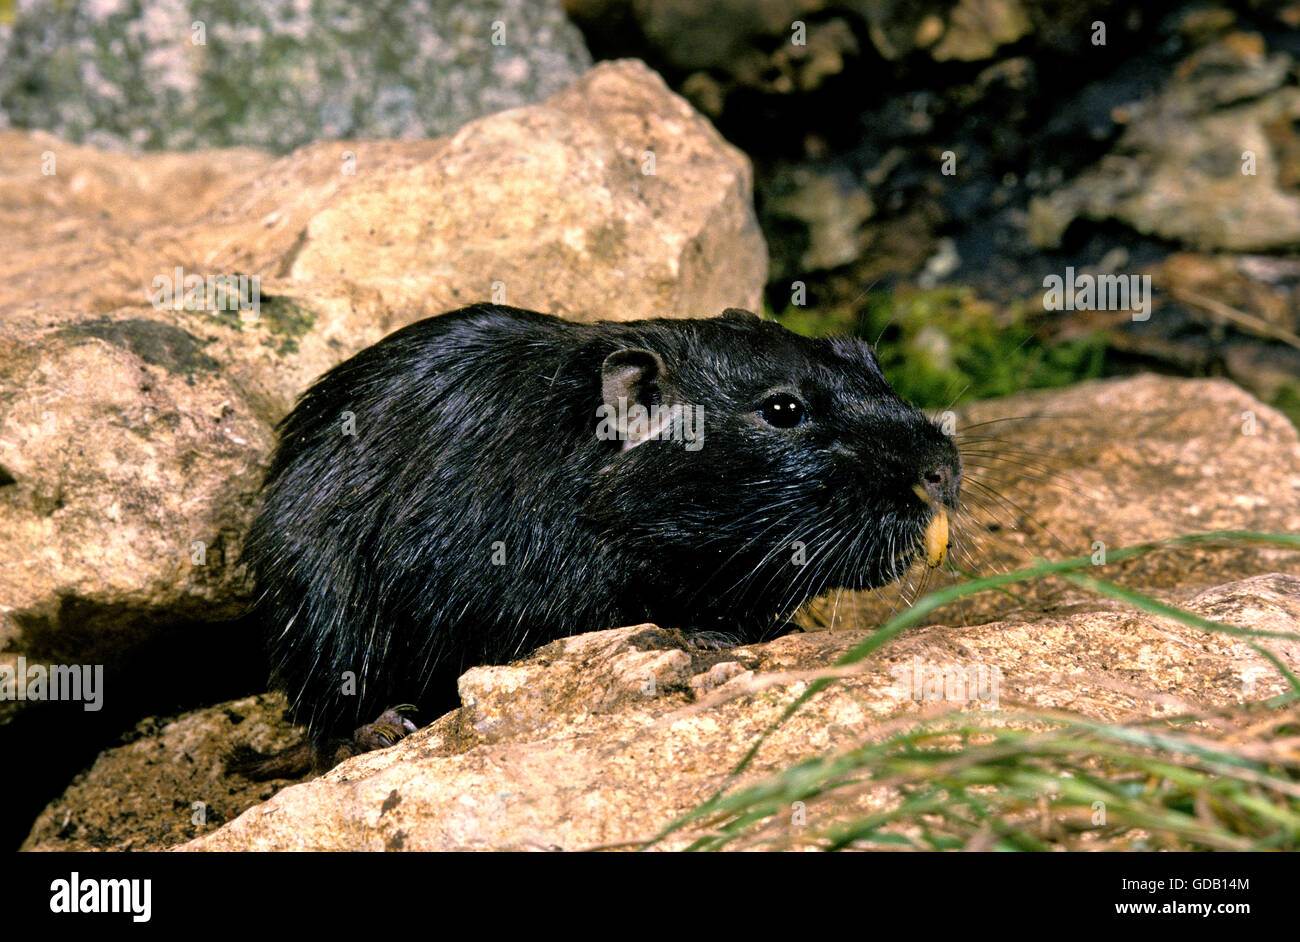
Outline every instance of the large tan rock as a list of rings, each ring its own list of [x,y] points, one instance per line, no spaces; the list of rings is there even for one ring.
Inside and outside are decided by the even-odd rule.
[[[813,677],[870,632],[856,630],[788,636],[772,643],[706,655],[688,651],[681,636],[643,626],[559,640],[518,665],[471,669],[461,680],[462,709],[390,749],[353,759],[314,781],[287,788],[219,830],[183,846],[187,850],[531,850],[634,846],[710,796],[751,744]],[[1288,688],[1279,673],[1243,641],[1136,614],[1096,612],[1024,623],[993,623],[962,630],[941,624],[918,630],[864,663],[862,669],[814,698],[766,743],[740,785],[817,753],[855,747],[930,707],[923,687],[908,687],[918,668],[980,668],[989,677],[988,694],[965,703],[973,711],[1008,699],[1110,721],[1167,714],[1264,698]],[[1294,630],[1300,619],[1300,576],[1266,575],[1204,593],[1189,604],[1198,613],[1276,631]],[[1274,646],[1293,668],[1300,667],[1300,641]],[[695,834],[680,832],[663,846],[680,847]]]
[[[471,122],[451,137],[427,141],[333,142],[308,146],[278,161],[247,151],[131,156],[65,145],[45,135],[5,132],[0,155],[0,221],[59,234],[59,245],[18,243],[5,255],[0,272],[17,276],[0,286],[0,311],[42,320],[149,303],[152,280],[182,266],[187,273],[258,275],[268,295],[325,295],[382,308],[386,316],[366,310],[361,320],[381,331],[477,300],[494,299],[586,320],[710,314],[728,306],[759,307],[767,254],[750,205],[751,171],[748,161],[642,63],[629,60],[599,65],[571,87],[544,102]],[[54,175],[42,174],[46,153],[53,155]]]
[[[20,655],[63,663],[104,663],[115,666],[162,624],[185,620],[218,621],[236,616],[243,603],[234,578],[235,556],[273,437],[268,423],[249,408],[239,386],[204,349],[200,338],[167,321],[143,317],[90,318],[45,331],[0,336],[0,467],[9,483],[0,488],[0,639],[8,664]]]
[[[6,332],[29,320],[79,318],[124,306],[147,304],[152,279],[186,258],[175,247],[177,228],[206,217],[232,188],[255,178],[274,164],[272,155],[249,149],[218,149],[186,153],[133,154],[70,144],[43,131],[0,130],[0,325]]]
[[[495,300],[584,320],[711,314],[728,306],[758,307],[766,274],[766,251],[749,202],[752,179],[748,161],[642,63],[627,60],[598,66],[572,87],[541,104],[470,123],[450,138],[432,142],[323,144],[305,148],[228,198],[214,225],[191,234],[205,265],[222,270],[252,271],[334,290],[342,296],[374,295],[398,324],[477,300]]]

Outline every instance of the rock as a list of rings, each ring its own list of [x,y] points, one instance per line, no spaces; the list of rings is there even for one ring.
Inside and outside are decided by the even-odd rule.
[[[132,700],[120,691],[158,689],[150,675],[173,675],[175,662],[205,662],[207,677],[228,684],[217,700],[251,688],[224,679],[227,665],[259,671],[260,650],[226,624],[245,608],[249,590],[237,560],[277,422],[309,383],[328,368],[407,323],[477,301],[498,300],[582,319],[714,314],[729,306],[759,307],[767,256],[751,205],[748,161],[640,62],[605,63],[545,103],[481,118],[447,139],[312,145],[278,160],[247,150],[131,155],[65,144],[41,132],[0,132],[0,227],[11,236],[1,258],[0,339],[0,664],[35,661],[106,665],[110,708]],[[186,279],[241,277],[258,310],[240,311],[205,290],[184,298]],[[173,698],[149,704],[154,712],[194,705],[182,683]],[[140,656],[162,634],[171,639],[164,655]],[[0,701],[0,725],[28,704]],[[53,234],[48,241],[23,238],[33,230]]]
[[[796,167],[791,170],[786,180],[771,188],[773,192],[765,211],[775,219],[794,220],[806,227],[809,244],[799,260],[803,270],[831,269],[855,260],[860,252],[858,229],[863,223],[874,215],[875,207],[866,192],[848,175],[818,173],[806,167]]]
[[[44,128],[70,140],[105,146],[186,149],[242,145],[284,153],[312,141],[357,138],[411,139],[441,136],[480,116],[542,100],[576,80],[592,61],[580,36],[555,0],[481,0],[470,4],[431,0],[399,4],[357,5],[341,0],[242,2],[199,0],[181,5],[163,0],[61,3],[32,0],[19,3],[11,22],[0,21],[0,126]]]
[[[274,781],[255,783],[224,773],[225,756],[237,746],[271,752],[291,745],[298,735],[280,718],[287,705],[281,696],[269,694],[241,699],[172,719],[145,719],[123,738],[124,743],[104,751],[89,769],[77,776],[60,799],[49,805],[36,821],[21,849],[29,851],[157,850],[212,831],[252,804],[266,799],[285,783]]]
[[[1106,328],[1107,345],[1128,355],[1197,375],[1219,371],[1262,400],[1285,410],[1293,422],[1300,423],[1295,407],[1300,401],[1300,260],[1282,257],[1174,252],[1149,271],[1157,300],[1149,321],[1136,322],[1124,317]]]
[[[642,659],[646,651],[682,644],[681,638],[647,625],[561,639],[516,666],[467,672],[461,684],[466,706],[392,748],[350,760],[315,781],[287,788],[217,831],[183,845],[182,850],[561,850],[631,848],[709,797],[759,734],[819,672],[870,633],[864,630],[813,633],[707,655],[677,649],[688,679],[731,676],[702,697],[682,683],[656,685]],[[837,751],[870,742],[893,722],[922,715],[922,690],[908,685],[919,669],[980,667],[990,679],[986,693],[964,707],[973,711],[1002,698],[1105,720],[1134,719],[1266,698],[1289,688],[1279,674],[1243,640],[1133,613],[1095,612],[1023,623],[993,623],[963,630],[939,624],[909,633],[808,703],[767,742],[738,786],[818,752]],[[1197,613],[1269,630],[1292,631],[1300,617],[1300,577],[1268,573],[1204,593],[1188,604]],[[1273,648],[1293,668],[1300,666],[1300,643]],[[675,834],[663,847],[684,847],[694,832]],[[640,690],[622,684],[628,674],[643,677]]]
[[[1284,416],[1225,380],[1188,380],[1147,375],[1085,383],[1063,390],[1028,393],[1014,398],[1018,412],[1011,413],[996,400],[963,408],[957,431],[969,439],[991,434],[1001,441],[969,447],[985,453],[978,461],[989,474],[983,478],[1023,509],[1009,512],[1018,524],[1033,530],[1021,534],[1027,553],[1087,555],[1099,539],[1111,547],[1199,531],[1236,528],[1300,533],[1300,435]],[[1162,582],[1147,585],[1193,592],[1222,580],[1227,570],[1216,567],[1215,571],[1167,573]],[[1252,569],[1279,566],[1284,557],[1254,550],[1241,557],[1244,568],[1231,570],[1231,578],[1242,578]],[[1010,415],[1015,418],[998,426],[976,427],[979,423]]]
[[[193,620],[212,622],[237,617],[246,600],[236,589],[235,558],[273,438],[269,425],[250,410],[238,384],[224,374],[199,335],[161,319],[140,316],[86,319],[46,331],[0,337],[0,468],[8,482],[0,490],[0,629],[8,662],[21,653],[59,663],[106,663],[115,667],[161,625]]]
[[[791,24],[824,6],[817,0],[637,0],[629,0],[631,8],[648,42],[677,68],[690,69],[727,68],[757,37],[792,35]]]
[[[1283,84],[1295,63],[1285,52],[1269,55],[1257,34],[1233,34],[1186,59],[1164,89],[1124,110],[1127,127],[1114,148],[1102,161],[1060,190],[1030,202],[1027,237],[1034,246],[1049,248],[1059,246],[1066,230],[1075,219],[1118,220],[1142,234],[1173,241],[1202,251],[1281,251],[1300,243],[1300,196],[1295,193],[1300,137],[1294,126],[1300,118],[1300,90]]]
[[[915,48],[927,48],[936,61],[955,59],[970,61],[990,58],[1002,46],[1016,41],[1031,31],[1030,14],[1019,0],[962,0],[950,10],[947,21],[920,8],[882,2],[823,2],[819,0],[696,0],[627,0],[646,42],[677,69],[730,71],[756,80],[763,69],[754,65],[767,52],[770,62],[792,63],[805,57],[794,43],[796,22],[804,25],[801,45],[815,52],[817,34],[824,31],[827,38],[840,32],[852,36],[849,22],[865,22],[871,46],[878,55],[889,60],[900,59]],[[581,22],[600,21],[622,5],[616,2],[599,5],[576,3],[575,17]],[[825,61],[814,68],[818,74],[836,74],[843,68]],[[811,89],[820,83],[815,78],[790,85],[786,91]],[[854,40],[836,47],[857,56],[860,45]]]
[[[358,142],[312,145],[269,166],[246,152],[195,155],[186,175],[183,155],[113,156],[10,133],[0,160],[0,219],[66,231],[73,246],[71,272],[57,267],[69,250],[24,246],[8,262],[16,272],[33,267],[39,273],[0,288],[0,310],[32,315],[37,323],[149,301],[153,280],[181,265],[186,273],[258,275],[265,294],[293,299],[316,316],[315,326],[292,337],[305,368],[285,378],[293,394],[322,369],[407,322],[477,300],[493,299],[587,320],[712,313],[729,306],[759,306],[767,256],[750,202],[751,171],[747,160],[640,62],[605,63],[548,102],[475,121],[450,138],[415,142]],[[147,218],[140,211],[104,220],[101,213],[158,191],[144,181],[161,166],[173,187],[197,194],[189,211],[177,196],[165,204],[176,216]],[[233,157],[244,173],[218,173],[214,168]],[[45,153],[53,154],[57,174],[41,175]]]
[[[706,652],[687,647],[675,632],[643,625],[559,640],[514,665],[475,667],[460,679],[462,706],[396,748],[358,757],[312,783],[291,787],[192,848],[385,847],[571,848],[643,839],[674,815],[701,801],[811,675],[863,637],[899,604],[898,592],[831,596],[809,614],[809,628],[832,621],[837,630],[791,635],[765,645]],[[1216,527],[1300,532],[1300,436],[1280,415],[1227,383],[1146,376],[1018,396],[971,406],[958,421],[970,439],[996,429],[1002,455],[1022,459],[980,473],[1010,503],[974,507],[958,517],[957,562],[991,572],[1024,565],[1032,555],[1085,555],[1099,539],[1109,547]],[[1004,697],[1110,720],[1134,711],[1155,716],[1174,700],[1205,706],[1262,698],[1282,689],[1280,679],[1243,641],[1147,617],[1063,584],[1046,581],[1015,587],[1016,600],[992,592],[934,612],[932,625],[907,632],[870,660],[866,674],[822,696],[765,750],[759,770],[868,737],[890,718],[914,716],[922,706],[889,690],[897,668],[913,662],[975,664],[1001,671]],[[1236,545],[1165,551],[1103,570],[1106,577],[1229,622],[1293,630],[1300,608],[1300,552]],[[159,813],[171,821],[173,804],[204,800],[208,770],[195,766],[193,783],[138,786],[163,797]],[[76,799],[67,796],[43,821],[79,818]],[[1295,665],[1300,649],[1281,641],[1273,650]],[[142,821],[141,841],[165,824]],[[136,823],[103,839],[125,842]],[[1038,460],[1047,448],[1056,456],[1050,469]],[[991,463],[972,453],[969,467]]]
[[[1029,33],[1031,28],[1029,16],[1018,0],[961,0],[951,12],[948,29],[931,53],[934,59],[941,62],[947,60],[976,61],[992,57],[999,47],[1015,42]]]
[[[359,183],[340,173],[340,145],[316,145],[298,153],[229,200],[241,218],[228,215],[204,238],[203,256],[234,269],[273,272],[318,286],[336,283],[344,296],[373,292],[399,322],[485,298],[584,320],[696,315],[734,306],[757,307],[766,273],[766,251],[749,201],[752,179],[748,161],[643,64],[627,61],[600,65],[568,90],[533,108],[508,112],[468,125],[452,137],[413,154],[400,145],[353,144]],[[581,288],[559,275],[565,271],[581,272]]]
[[[989,60],[1006,46],[1026,38],[1050,54],[1064,50],[1077,52],[1090,43],[1090,24],[1109,10],[1103,2],[1080,3],[1069,8],[1027,0],[960,0],[941,13],[920,6],[873,0],[566,0],[570,15],[582,26],[599,55],[602,42],[665,64],[671,72],[720,75],[726,83],[779,94],[817,89],[828,76],[840,75],[849,59],[903,60],[918,52],[937,62]]]
[[[45,132],[0,131],[0,219],[6,233],[43,232],[42,240],[7,240],[0,256],[0,306],[6,331],[15,327],[22,311],[47,317],[79,318],[147,302],[152,278],[173,264],[198,262],[174,250],[179,226],[206,218],[231,190],[256,178],[274,164],[272,156],[249,148],[134,155],[71,145]]]

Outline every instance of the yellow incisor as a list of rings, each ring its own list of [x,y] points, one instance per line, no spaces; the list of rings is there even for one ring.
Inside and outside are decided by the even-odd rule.
[[[947,509],[943,504],[936,500],[917,484],[913,490],[923,501],[932,507],[933,515],[922,533],[921,544],[926,565],[931,568],[936,568],[942,565],[946,559],[949,546],[949,523]]]

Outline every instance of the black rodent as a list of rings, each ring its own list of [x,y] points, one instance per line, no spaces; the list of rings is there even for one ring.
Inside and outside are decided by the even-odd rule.
[[[852,338],[807,339],[746,312],[732,310],[720,317],[580,324],[506,306],[478,305],[410,324],[321,376],[284,420],[265,483],[265,501],[244,546],[268,629],[273,671],[319,754],[394,703],[411,700],[433,714],[455,703],[456,677],[473,665],[508,662],[559,636],[644,622],[761,641],[805,601],[831,588],[871,588],[897,579],[916,555],[931,517],[957,500],[962,468],[952,439],[889,387],[868,344]],[[656,429],[638,421],[637,404],[659,413],[688,420]]]

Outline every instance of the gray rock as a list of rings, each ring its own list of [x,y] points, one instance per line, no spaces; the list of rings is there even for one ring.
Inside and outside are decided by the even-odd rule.
[[[1189,56],[1160,91],[1124,110],[1127,127],[1114,148],[1100,162],[1061,189],[1030,202],[1026,231],[1029,242],[1043,249],[1058,246],[1071,223],[1080,218],[1094,221],[1117,220],[1142,233],[1204,251],[1283,251],[1300,244],[1300,196],[1295,194],[1295,156],[1300,146],[1295,127],[1300,118],[1300,90],[1283,83],[1296,62],[1285,53],[1268,54],[1261,38],[1253,34],[1234,34]]]
[[[476,117],[541,100],[576,80],[591,62],[580,34],[554,0],[416,0],[412,2],[351,3],[346,0],[198,0],[183,4],[174,0],[20,0],[13,23],[0,22],[0,126],[48,129],[69,140],[105,146],[182,149],[245,145],[283,153],[310,141],[346,138],[423,138],[444,135]]]
[[[801,270],[810,271],[831,269],[856,260],[860,250],[859,226],[875,215],[876,208],[867,192],[848,174],[820,173],[806,166],[797,166],[779,174],[768,186],[772,192],[766,208],[767,213],[780,219],[796,221],[807,228],[809,245],[800,258]]]

